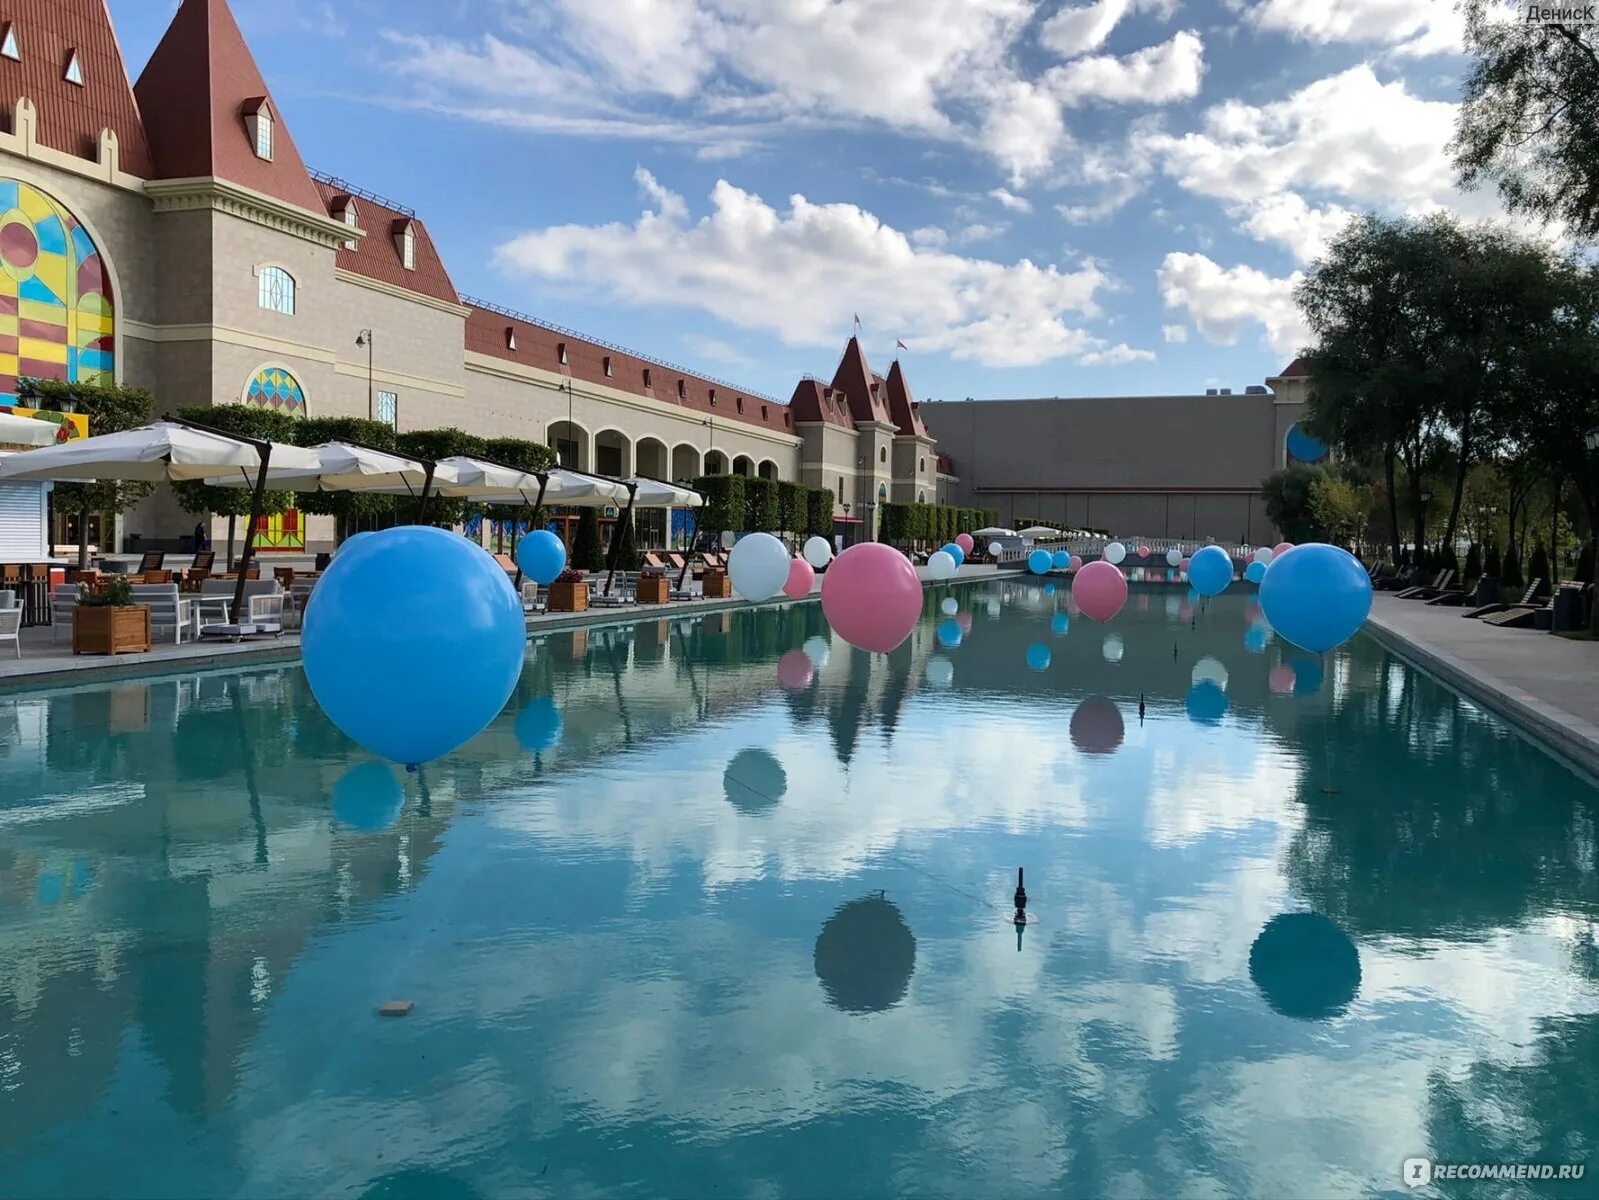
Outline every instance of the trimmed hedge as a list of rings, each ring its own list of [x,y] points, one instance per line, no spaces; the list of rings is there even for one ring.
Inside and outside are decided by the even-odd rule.
[[[742,532],[746,527],[745,476],[717,474],[697,477],[692,484],[693,489],[703,495],[705,503],[699,514],[699,530],[718,536],[727,531]]]
[[[993,511],[944,505],[922,504],[882,503],[879,507],[879,542],[904,546],[923,544],[945,544],[961,533],[969,533],[979,528],[996,523],[997,515]]]
[[[828,535],[832,534],[834,497],[830,489],[810,487],[796,483],[735,475],[717,474],[697,477],[689,485],[704,497],[705,505],[698,514],[698,528],[706,533],[751,532],[791,533],[797,536]]]
[[[786,532],[790,531],[780,522],[778,491],[775,480],[757,477],[747,477],[743,479],[745,499],[745,527],[743,531]]]
[[[835,498],[833,490],[825,488],[804,488],[808,498],[806,526],[801,532],[807,536],[818,535],[829,537],[833,535]]]

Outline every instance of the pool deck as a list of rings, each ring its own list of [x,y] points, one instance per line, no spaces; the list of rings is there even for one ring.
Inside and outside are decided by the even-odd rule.
[[[281,638],[233,644],[212,642],[159,643],[149,652],[115,656],[74,656],[66,632],[53,642],[51,627],[22,630],[22,658],[13,658],[10,643],[0,643],[0,693],[60,686],[73,686],[123,678],[146,677],[298,660],[301,652],[298,632],[286,632]],[[673,619],[752,607],[746,600],[734,598],[674,602],[668,605],[636,605],[591,607],[587,612],[532,615],[527,619],[529,638],[572,629],[662,619]],[[1015,570],[975,565],[962,568],[956,582],[967,583],[1000,576],[1015,578]],[[933,582],[924,566],[917,570],[925,587]],[[767,604],[791,603],[786,597]],[[811,594],[820,592],[819,580]]]
[[[1378,593],[1366,630],[1388,649],[1487,708],[1521,726],[1550,751],[1589,774],[1599,778],[1599,642],[1578,642],[1542,631],[1499,628],[1463,618],[1461,608],[1435,607]]]

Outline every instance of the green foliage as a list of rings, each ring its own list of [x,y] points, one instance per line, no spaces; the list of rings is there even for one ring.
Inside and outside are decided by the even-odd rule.
[[[1357,540],[1366,526],[1373,502],[1372,487],[1355,484],[1344,478],[1329,473],[1313,481],[1310,488],[1310,510],[1326,539],[1337,545],[1346,546]]]
[[[1510,211],[1565,223],[1573,237],[1599,239],[1599,26],[1567,22],[1546,24],[1502,17],[1502,5],[1491,0],[1466,0],[1466,49],[1476,60],[1467,76],[1452,148],[1462,184],[1469,188],[1491,181]]]
[[[1543,542],[1540,538],[1535,544],[1528,568],[1528,579],[1541,579],[1546,587],[1552,587],[1555,581],[1552,574],[1548,554]]]
[[[779,521],[779,505],[777,485],[775,481],[758,477],[743,478],[745,511],[744,525],[740,532],[781,532],[783,528]]]
[[[548,445],[524,439],[507,437],[488,439],[484,442],[482,457],[491,462],[531,473],[547,472],[556,466],[556,455]],[[531,520],[533,528],[540,528],[542,510],[530,513],[527,507],[520,504],[508,505],[483,505],[484,515],[491,520],[506,522]]]
[[[485,457],[485,439],[452,428],[413,431],[397,434],[395,438],[396,447],[402,454],[433,461],[455,456]],[[434,497],[427,503],[426,520],[429,525],[449,526],[462,523],[469,514],[469,506],[463,500]],[[415,523],[421,515],[419,502],[408,497],[400,497],[395,499],[394,510],[397,519],[402,523]]]
[[[85,585],[80,587],[79,604],[85,607],[133,607],[136,602],[133,596],[130,581],[124,576],[117,575],[109,578],[103,590],[97,593]]]
[[[295,444],[295,420],[278,410],[243,404],[214,405],[181,408],[176,415],[183,419],[206,425],[224,432],[278,443]],[[194,482],[183,482],[170,485],[178,502],[185,512],[197,515],[210,514],[244,518],[252,512],[253,486],[223,487]],[[282,491],[269,491],[264,495],[262,511],[267,514],[280,513],[294,506],[294,494]]]
[[[995,522],[993,515],[985,511],[932,504],[883,503],[878,508],[878,541],[901,546],[920,544],[941,546],[953,540],[959,533],[972,531]]]
[[[776,529],[788,533],[798,534],[803,531],[808,519],[806,488],[801,485],[787,481],[776,481],[777,514]]]
[[[572,567],[586,571],[596,571],[603,568],[604,560],[600,543],[600,533],[597,509],[586,508],[581,511],[569,561]]]
[[[613,548],[617,556],[615,565],[618,571],[635,571],[639,569],[641,559],[636,545],[634,523],[632,515],[628,514],[625,520],[620,518],[612,527]]]
[[[1472,542],[1469,546],[1462,575],[1465,580],[1475,580],[1484,575],[1481,550],[1477,542]]]
[[[1503,585],[1510,588],[1517,589],[1526,587],[1526,579],[1518,556],[1513,550],[1507,550],[1504,556],[1502,570],[1500,578]]]
[[[392,451],[396,449],[395,430],[385,422],[349,417],[303,418],[294,422],[295,441],[301,446],[310,447],[333,441],[352,442]],[[387,517],[394,512],[394,497],[363,493],[319,493],[297,493],[293,506],[303,513],[336,517],[340,541],[347,536],[355,522]]]
[[[807,489],[807,512],[804,531],[807,536],[818,535],[831,538],[834,526],[835,495],[831,489],[823,488]]]
[[[1325,539],[1325,530],[1314,509],[1314,488],[1332,477],[1324,468],[1298,464],[1269,474],[1261,485],[1268,516],[1287,540],[1296,543],[1320,541]]]
[[[1483,574],[1489,578],[1502,579],[1503,565],[1497,543],[1493,543],[1488,546],[1483,565]]]
[[[1578,582],[1586,584],[1593,582],[1595,561],[1593,543],[1585,540],[1581,548],[1574,578]]]
[[[719,474],[697,477],[690,486],[706,500],[699,512],[699,528],[718,537],[725,532],[743,532],[746,528],[745,477],[734,475]]]

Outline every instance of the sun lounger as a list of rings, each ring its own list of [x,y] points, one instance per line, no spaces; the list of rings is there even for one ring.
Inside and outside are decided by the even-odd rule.
[[[150,551],[143,554],[138,566],[132,574],[142,575],[149,572],[162,571],[165,556],[164,552],[156,551]]]
[[[1482,618],[1494,614],[1503,612],[1513,607],[1538,608],[1535,600],[1542,587],[1543,579],[1534,579],[1518,604],[1497,603],[1480,606],[1462,614],[1465,619]]]
[[[1554,605],[1553,593],[1546,603],[1541,605],[1536,604],[1511,606],[1503,611],[1485,616],[1481,620],[1483,624],[1506,628],[1533,628],[1537,626],[1540,613],[1547,612],[1552,613]]]
[[[1407,588],[1395,594],[1397,599],[1429,599],[1446,589],[1448,582],[1453,578],[1454,572],[1446,569],[1440,572],[1431,585]]]

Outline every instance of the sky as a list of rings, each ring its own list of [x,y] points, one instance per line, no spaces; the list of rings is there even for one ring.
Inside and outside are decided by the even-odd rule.
[[[879,371],[898,351],[918,399],[1183,393],[1258,383],[1281,370],[1307,340],[1291,299],[1295,281],[1353,212],[1498,214],[1492,193],[1460,193],[1447,154],[1466,60],[1451,0],[703,0],[231,0],[306,163],[418,210],[461,291],[786,400],[803,373],[830,376],[858,314],[866,354]],[[109,0],[135,78],[177,6],[174,0]]]

